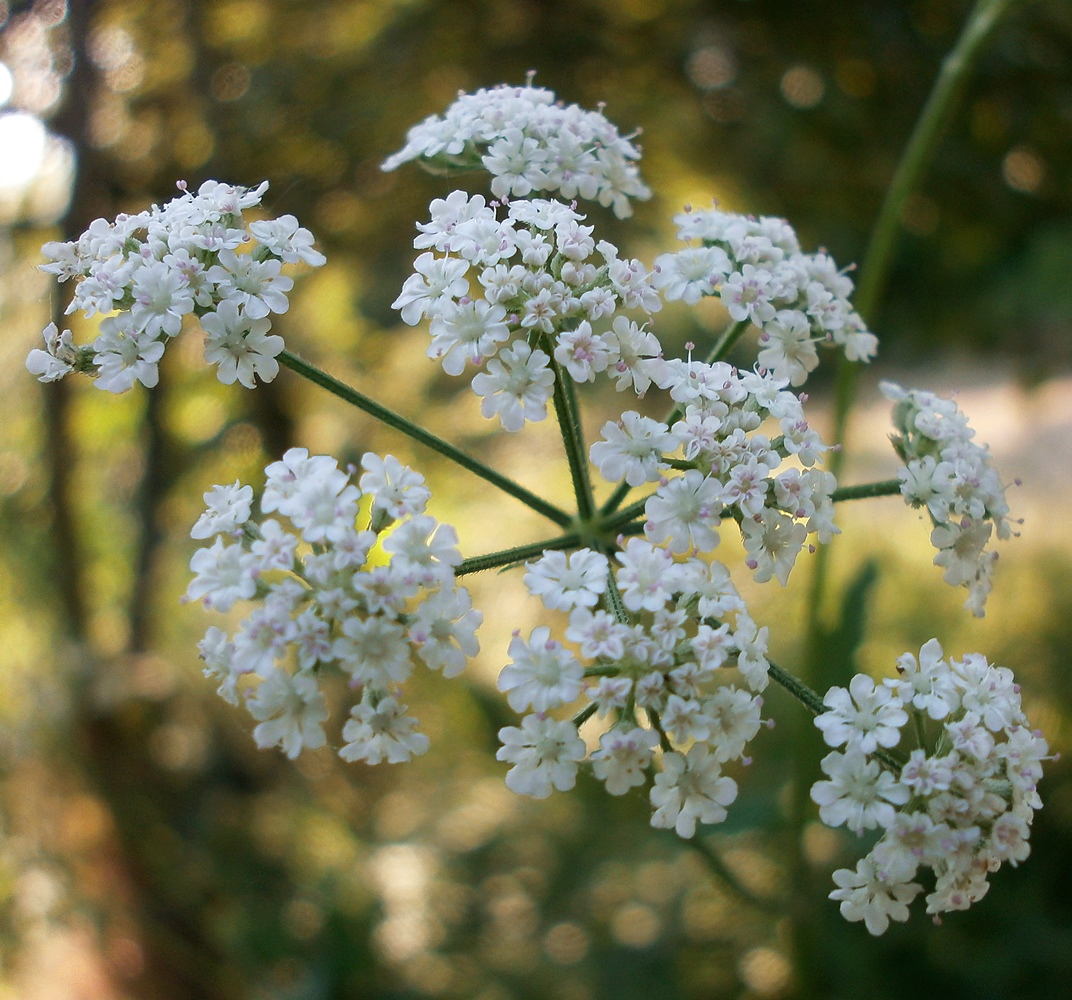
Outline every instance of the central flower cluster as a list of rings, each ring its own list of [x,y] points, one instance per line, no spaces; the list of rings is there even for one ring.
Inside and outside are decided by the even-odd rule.
[[[484,416],[498,416],[504,429],[518,432],[526,422],[545,419],[555,380],[551,356],[577,382],[593,381],[598,374],[614,379],[619,389],[632,388],[640,394],[650,385],[653,360],[661,351],[658,340],[618,310],[637,309],[648,315],[662,306],[647,269],[637,260],[619,258],[614,245],[593,239],[593,227],[581,225],[584,217],[568,205],[548,200],[511,201],[502,220],[482,196],[456,191],[431,203],[431,221],[420,225],[415,247],[433,249],[420,255],[394,306],[408,325],[429,318],[432,341],[427,355],[440,361],[448,374],[461,375],[467,365],[487,368],[473,379],[473,388],[483,399]],[[481,291],[475,292],[469,279],[473,273]]]
[[[645,536],[676,554],[711,551],[719,544],[719,524],[725,516],[737,521],[748,553],[747,563],[759,583],[775,577],[784,585],[809,533],[824,543],[837,533],[830,496],[837,483],[833,475],[815,466],[826,446],[804,417],[800,398],[785,389],[786,380],[754,372],[739,372],[726,363],[662,361],[656,377],[684,413],[671,424],[628,411],[602,427],[603,440],[592,445],[589,456],[607,480],[637,486],[649,481],[660,484],[645,503]],[[687,470],[671,480],[666,475],[673,465]],[[765,432],[773,425],[781,432],[772,440]],[[800,464],[781,468],[790,457]]]
[[[581,655],[551,637],[549,626],[538,626],[526,640],[516,633],[508,649],[513,661],[502,669],[498,685],[515,711],[531,710],[518,727],[503,728],[498,758],[513,764],[505,779],[512,790],[538,798],[573,787],[580,764],[588,758],[594,774],[613,796],[645,784],[655,759],[661,763],[650,790],[653,827],[674,828],[683,838],[695,835],[697,823],[720,823],[738,790],[733,779],[722,774],[723,764],[744,758],[745,747],[761,726],[762,691],[768,684],[767,629],[756,627],[723,564],[692,558],[679,562],[664,548],[633,537],[617,555],[615,573],[604,555],[582,548],[571,556],[552,551],[528,566],[524,583],[550,609],[571,611],[565,636]],[[597,748],[589,757],[576,725],[594,715],[607,720]],[[588,703],[574,721],[556,720],[547,713],[582,699]],[[620,611],[593,610],[603,597]],[[734,667],[744,687],[725,681]]]

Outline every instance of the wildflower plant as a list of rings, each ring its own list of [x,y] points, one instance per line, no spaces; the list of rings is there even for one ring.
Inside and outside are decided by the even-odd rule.
[[[111,392],[156,384],[160,355],[193,316],[205,335],[205,357],[223,382],[253,388],[289,368],[453,461],[546,517],[557,535],[463,559],[454,530],[425,512],[431,496],[422,476],[388,455],[364,454],[359,470],[296,447],[268,465],[257,503],[251,485],[214,485],[191,535],[206,544],[193,554],[187,598],[214,612],[248,609],[233,634],[211,625],[199,652],[222,697],[250,712],[257,746],[279,746],[289,757],[333,743],[346,761],[400,763],[430,748],[404,703],[404,686],[419,663],[455,678],[477,652],[482,615],[459,580],[468,574],[510,567],[551,614],[527,635],[514,631],[497,684],[519,719],[499,732],[505,781],[514,792],[539,799],[573,788],[583,768],[613,796],[647,794],[652,825],[688,838],[726,818],[756,737],[766,726],[764,692],[773,680],[804,703],[830,750],[811,793],[824,823],[879,838],[857,867],[834,874],[842,914],[876,934],[904,919],[928,869],[927,912],[961,909],[985,894],[989,871],[1025,860],[1046,742],[1027,722],[1013,674],[976,653],[947,657],[936,638],[898,659],[896,676],[877,683],[863,674],[822,696],[770,658],[762,610],[746,606],[733,578],[786,585],[799,559],[835,538],[838,501],[897,493],[929,513],[945,581],[968,588],[970,610],[982,616],[995,558],[985,545],[1012,533],[1003,485],[956,405],[919,389],[883,388],[894,404],[894,446],[903,464],[897,480],[847,487],[838,484],[839,453],[809,422],[803,387],[823,354],[838,354],[841,373],[875,358],[879,342],[853,304],[853,279],[826,252],[804,252],[789,221],[708,208],[676,214],[678,244],[647,263],[624,255],[597,232],[603,207],[624,220],[650,191],[639,177],[640,148],[598,112],[565,105],[531,81],[462,95],[443,113],[418,124],[384,170],[415,160],[436,173],[481,169],[491,174],[490,197],[456,190],[432,201],[413,242],[418,256],[393,305],[404,324],[427,330],[427,355],[449,375],[468,379],[483,415],[513,436],[555,413],[577,508],[566,511],[298,357],[271,331],[271,315],[286,312],[291,266],[323,264],[310,233],[292,217],[244,222],[265,192],[212,182],[135,216],[95,222],[78,242],[46,245],[46,271],[77,283],[70,309],[101,316],[97,339],[81,347],[51,325],[26,366],[44,382],[82,371]],[[731,321],[703,352],[668,358],[658,337],[657,313],[666,301],[693,306],[706,296],[720,299]],[[583,439],[580,390],[603,380],[622,398],[594,442]],[[339,739],[331,736],[323,685],[333,673],[344,677],[354,696]],[[743,567],[713,558],[726,531],[743,540]],[[726,357],[751,332],[758,347],[753,365],[736,367]],[[664,418],[641,414],[638,399],[664,396]],[[608,483],[597,500],[592,471]]]

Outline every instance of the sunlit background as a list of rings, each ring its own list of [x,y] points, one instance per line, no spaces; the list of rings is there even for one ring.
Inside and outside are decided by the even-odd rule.
[[[287,759],[254,750],[248,717],[217,699],[194,654],[206,616],[180,604],[202,493],[216,482],[256,481],[263,464],[294,443],[347,460],[372,447],[417,465],[434,487],[433,513],[457,526],[466,555],[536,538],[545,530],[522,508],[289,376],[255,392],[219,385],[192,330],[168,354],[158,389],[113,397],[82,381],[39,386],[22,364],[65,294],[36,269],[44,240],[75,238],[92,219],[170,199],[176,180],[272,181],[265,203],[312,228],[330,263],[298,281],[291,310],[275,324],[291,346],[400,411],[420,419],[540,492],[569,497],[551,426],[505,443],[479,415],[472,394],[425,359],[426,333],[401,326],[390,306],[411,264],[413,227],[444,182],[413,170],[379,171],[410,125],[445,106],[459,90],[535,77],[567,101],[606,108],[622,130],[643,129],[644,175],[657,194],[627,225],[599,215],[605,235],[629,253],[651,260],[672,238],[671,215],[687,203],[789,217],[807,250],[827,246],[841,264],[858,259],[903,143],[970,5],[960,0],[547,0],[44,0],[0,3],[0,722],[0,996],[22,1000],[420,998],[512,1000],[1066,996],[1072,968],[1072,775],[1063,760],[1049,765],[1029,862],[998,873],[988,898],[936,928],[920,913],[876,942],[826,900],[830,873],[863,853],[855,839],[792,817],[793,777],[806,774],[822,748],[796,705],[772,692],[767,709],[778,725],[761,735],[728,822],[708,839],[738,886],[715,876],[690,847],[649,827],[644,797],[609,798],[593,781],[539,804],[506,791],[494,733],[512,718],[493,687],[512,628],[531,629],[541,614],[510,574],[472,583],[487,620],[483,655],[464,682],[423,677],[413,698],[433,751],[408,766],[346,765],[328,751]],[[877,378],[954,392],[1001,468],[1023,536],[1004,544],[986,619],[973,620],[931,564],[926,525],[896,499],[846,505],[832,562],[837,585],[827,616],[831,682],[844,679],[846,635],[864,628],[856,666],[877,673],[934,635],[954,654],[977,650],[1017,671],[1030,717],[1063,753],[1071,744],[1072,664],[1072,8],[1063,0],[1024,3],[993,38],[920,190],[908,201],[891,288],[874,322],[881,358],[863,380],[850,438],[848,482],[892,476],[895,465]],[[802,560],[785,592],[743,585],[786,666],[798,665],[809,563]],[[666,311],[657,328],[670,348],[709,341],[721,318],[711,309]],[[597,429],[613,401],[586,397],[586,420]],[[821,413],[829,373],[810,392]],[[78,339],[93,339],[90,324],[74,319]]]

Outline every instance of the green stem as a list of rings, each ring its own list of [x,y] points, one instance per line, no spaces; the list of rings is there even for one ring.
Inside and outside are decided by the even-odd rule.
[[[819,715],[827,710],[821,695],[804,682],[773,662],[769,661],[769,677],[777,683],[799,701],[814,715]]]
[[[512,566],[533,558],[538,558],[545,550],[567,549],[580,545],[581,539],[577,533],[568,533],[554,539],[541,541],[466,559],[454,569],[454,576],[461,576],[497,568]]]
[[[596,511],[580,419],[579,407],[572,379],[567,372],[554,358],[552,352],[550,362],[555,377],[553,400],[571,475],[580,521],[588,524]]]
[[[752,325],[748,319],[733,323],[727,327],[713,347],[707,359],[707,364],[712,364],[725,358],[743,334]]]
[[[608,530],[620,529],[636,518],[643,515],[647,501],[653,493],[648,496],[635,502],[620,511],[616,511],[603,522],[603,526]],[[610,512],[600,512],[606,514]]]
[[[901,491],[901,482],[897,479],[887,480],[836,488],[831,495],[831,500],[835,502],[878,497],[900,495]]]
[[[854,297],[855,308],[866,322],[874,322],[877,308],[888,282],[894,254],[901,236],[901,216],[906,202],[917,187],[935,152],[944,130],[958,108],[972,70],[994,28],[1009,9],[1025,0],[978,0],[953,48],[944,59],[935,83],[899,161],[875,223],[860,267],[860,279]],[[844,442],[848,414],[852,403],[858,364],[842,360],[839,365],[836,390],[833,442]],[[844,460],[843,452],[834,454],[828,468],[838,477]]]
[[[345,401],[369,414],[381,422],[403,433],[476,475],[562,527],[570,525],[574,520],[569,514],[447,442],[380,404],[289,351],[284,350],[277,358],[281,364]]]
[[[617,584],[613,568],[608,571],[607,578],[606,601],[617,622],[625,624],[631,624],[631,617],[624,605]]]

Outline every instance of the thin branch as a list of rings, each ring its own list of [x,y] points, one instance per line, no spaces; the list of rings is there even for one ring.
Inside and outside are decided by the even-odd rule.
[[[291,352],[285,350],[277,357],[280,363],[341,399],[369,414],[381,422],[403,433],[476,475],[562,527],[570,526],[574,517],[449,443],[361,393]]]

